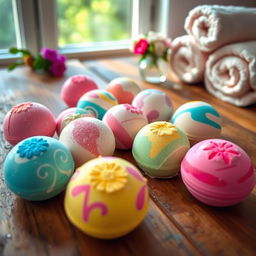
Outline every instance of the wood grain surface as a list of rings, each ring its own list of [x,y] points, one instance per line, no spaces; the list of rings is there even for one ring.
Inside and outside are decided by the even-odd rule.
[[[23,200],[10,192],[4,183],[1,170],[0,189],[0,255],[9,256],[34,256],[49,255],[53,256],[110,255],[116,256],[131,255],[231,255],[256,255],[256,188],[247,199],[236,205],[224,208],[210,207],[199,202],[187,191],[179,176],[172,179],[164,180],[148,178],[150,200],[148,213],[141,225],[124,237],[111,240],[101,240],[90,237],[81,232],[68,221],[63,208],[64,193],[44,202],[31,202]],[[46,75],[34,73],[24,67],[18,69],[12,72],[8,72],[4,69],[0,71],[0,124],[1,128],[0,139],[0,162],[1,168],[5,157],[11,146],[3,139],[2,124],[4,116],[12,106],[27,100],[41,103],[50,108],[56,116],[67,107],[60,97],[61,86],[66,79],[75,74],[86,74],[95,80],[102,89],[109,81],[120,76],[130,77],[139,83],[142,88],[158,88],[167,93],[172,100],[175,109],[182,104],[191,100],[203,100],[213,105],[221,115],[223,120],[222,138],[232,141],[244,148],[256,167],[256,105],[245,108],[239,108],[221,101],[207,93],[202,84],[194,85],[188,85],[173,81],[169,81],[159,86],[146,83],[141,80],[138,74],[136,58],[115,58],[82,62],[69,60],[68,69],[64,78],[52,78]],[[115,155],[126,159],[136,164],[130,151],[115,150]]]

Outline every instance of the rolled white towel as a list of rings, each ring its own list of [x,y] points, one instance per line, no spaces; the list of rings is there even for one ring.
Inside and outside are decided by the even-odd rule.
[[[248,42],[238,43],[227,45],[217,50],[209,56],[206,63],[205,80],[206,89],[212,94],[224,101],[231,103],[238,106],[247,106],[256,103],[256,41],[246,41]]]
[[[176,38],[173,40],[171,50],[169,51],[168,60],[170,68],[177,77],[182,81],[188,83],[194,83],[203,81],[204,74],[205,68],[205,64],[208,54],[203,52],[199,50],[193,38],[189,35],[185,35]]]
[[[185,29],[189,35],[193,36],[200,49],[204,51],[212,51],[226,44],[250,40],[256,40],[256,32],[255,28],[256,20],[256,8],[249,8],[237,6],[206,5],[200,5],[191,10],[185,20]]]

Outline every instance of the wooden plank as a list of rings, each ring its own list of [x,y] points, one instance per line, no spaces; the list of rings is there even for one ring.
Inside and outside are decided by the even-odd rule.
[[[210,207],[201,203],[192,197],[186,189],[180,177],[168,180],[161,180],[148,178],[151,197],[156,203],[183,234],[191,239],[191,241],[203,255],[255,255],[256,251],[256,223],[254,207],[256,203],[256,188],[250,196],[250,197],[235,206],[223,208]],[[223,124],[222,137],[236,143],[246,150],[256,166],[256,158],[255,154],[256,150],[255,140],[256,124],[255,106],[244,108],[239,108],[227,103],[221,101],[207,93],[201,85],[187,85],[183,84],[176,86],[174,82],[167,85],[158,86],[169,95],[173,102],[175,109],[182,104],[190,100],[204,100],[215,106],[223,118]],[[86,63],[87,67],[92,67],[97,65],[99,70],[103,72],[106,81],[109,72],[113,73],[116,70],[122,70],[121,75],[131,77],[137,81],[144,88],[156,88],[156,86],[141,81],[137,71],[136,65],[126,60],[113,59]],[[124,151],[116,150],[115,154],[128,160],[136,164],[131,154]]]
[[[140,255],[144,254],[151,255],[193,255],[200,255],[199,250],[193,245],[188,237],[183,235],[177,227],[170,221],[162,210],[150,198],[149,210],[145,219],[141,225],[129,234],[121,238],[108,241],[91,238],[80,231],[69,222],[64,214],[63,203],[64,193],[52,199],[42,202],[29,202],[17,197],[9,191],[4,183],[1,170],[0,178],[0,255],[30,256],[52,255],[56,256],[75,255]],[[105,86],[106,82],[96,75],[97,74],[85,69],[78,61],[71,61],[68,66],[69,67],[65,77],[59,78],[49,78],[48,76],[35,74],[26,68],[20,68],[10,73],[4,70],[0,72],[0,88],[2,95],[0,98],[0,122],[1,132],[0,141],[1,155],[0,162],[2,170],[3,159],[11,147],[6,142],[3,137],[2,127],[3,117],[12,106],[27,100],[39,102],[45,105],[51,109],[55,115],[67,107],[60,98],[60,94],[61,86],[66,79],[72,75],[77,74],[84,74],[89,75],[94,78],[101,87]]]
[[[91,255],[113,255],[113,251],[118,255],[140,255],[144,253],[148,255],[156,255],[160,252],[165,254],[172,253],[176,255],[200,255],[197,250],[191,246],[187,238],[182,236],[178,230],[169,222],[167,218],[152,201],[150,201],[149,210],[144,222],[132,232],[125,236],[118,239],[108,240],[101,240],[90,237],[81,232],[68,221],[64,213],[63,204],[63,193],[53,199],[42,202],[29,202],[15,196],[7,190],[1,194],[5,196],[5,200],[0,201],[5,203],[2,206],[6,209],[4,215],[7,215],[1,217],[0,225],[1,229],[0,234],[2,238],[2,255],[52,255],[56,256],[75,255],[83,255],[87,252]],[[5,234],[11,234],[10,238]]]
[[[24,101],[34,101],[43,104],[52,110],[56,116],[63,110],[67,107],[65,103],[61,100],[60,95],[62,85],[70,76],[75,75],[81,74],[86,75],[92,78],[98,85],[101,88],[105,87],[106,82],[89,70],[84,68],[84,66],[78,61],[72,60],[68,62],[68,67],[67,71],[63,77],[57,78],[52,77],[46,74],[39,74],[31,71],[29,68],[25,67],[19,68],[14,71],[10,72],[6,70],[0,70],[0,90],[2,94],[12,98],[12,104],[15,105]]]
[[[256,226],[255,215],[254,206],[256,202],[256,188],[253,192],[247,199],[236,205],[231,207],[221,208],[207,206],[201,203],[192,196],[187,190],[181,180],[180,176],[168,180],[154,179],[147,177],[151,199],[162,209],[172,223],[174,223],[183,235],[189,238],[199,251],[204,255],[254,255],[256,250],[255,237],[256,239]],[[131,154],[120,150],[116,150],[115,155],[126,159],[136,164]]]
[[[13,195],[6,187],[0,174],[0,255],[65,255],[169,255],[255,255],[256,249],[256,222],[255,215],[256,191],[248,198],[236,206],[224,208],[210,207],[200,203],[190,195],[179,177],[170,180],[148,179],[150,191],[150,202],[149,211],[143,223],[131,233],[121,238],[108,241],[95,239],[83,234],[68,221],[63,211],[63,194],[44,202],[35,203],[27,202]],[[175,109],[182,104],[197,97],[214,105],[223,117],[223,138],[231,140],[243,147],[252,158],[255,166],[256,161],[255,128],[255,106],[248,108],[241,109],[221,101],[206,93],[202,86],[177,85],[172,83],[159,87],[142,82],[138,75],[136,63],[133,58],[123,58],[89,62],[86,64],[91,70],[84,69],[78,61],[70,62],[68,71],[65,77],[57,79],[53,79],[43,75],[38,75],[25,68],[18,69],[13,72],[0,71],[0,87],[2,94],[0,98],[0,123],[10,107],[25,100],[33,100],[48,106],[56,115],[66,107],[59,97],[62,83],[71,75],[83,73],[92,76],[102,88],[115,76],[128,76],[139,82],[143,88],[161,88],[172,98]],[[10,146],[5,142],[1,130],[0,149],[0,164]],[[122,157],[136,164],[130,152],[117,150],[114,155]]]

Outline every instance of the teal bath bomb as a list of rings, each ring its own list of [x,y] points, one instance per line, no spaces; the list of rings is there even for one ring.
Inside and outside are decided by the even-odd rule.
[[[35,201],[45,200],[54,197],[65,189],[66,185],[74,171],[74,162],[71,154],[64,144],[53,138],[45,136],[34,136],[36,137],[31,137],[24,140],[19,143],[10,151],[5,160],[3,168],[4,179],[7,186],[12,192],[25,199]]]

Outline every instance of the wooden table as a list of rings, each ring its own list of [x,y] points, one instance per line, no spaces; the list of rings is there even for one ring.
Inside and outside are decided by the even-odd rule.
[[[150,200],[148,213],[142,224],[132,232],[121,238],[113,240],[100,240],[92,238],[84,234],[71,224],[66,217],[63,208],[63,193],[55,198],[42,202],[29,202],[17,197],[9,191],[1,178],[0,183],[0,255],[11,256],[51,255],[56,256],[77,255],[112,255],[116,256],[131,255],[237,255],[256,255],[256,190],[244,201],[232,207],[220,208],[211,207],[201,203],[190,195],[179,177],[166,180],[148,178]],[[60,92],[63,81],[75,74],[85,74],[91,76],[102,88],[112,79],[119,76],[126,76],[134,79],[144,88],[159,88],[168,94],[172,100],[175,108],[184,103],[191,100],[203,100],[213,105],[223,117],[223,138],[234,142],[246,150],[256,167],[256,107],[239,108],[223,102],[208,94],[201,85],[190,85],[170,83],[158,86],[142,82],[138,74],[136,60],[132,58],[119,58],[117,59],[110,59],[87,61],[83,64],[77,61],[69,61],[68,70],[64,78],[52,78],[42,75],[35,74],[26,68],[20,68],[10,73],[5,70],[0,71],[0,114],[1,128],[4,115],[12,106],[24,101],[34,101],[44,104],[52,110],[56,116],[67,107],[60,98]],[[10,147],[5,141],[1,129],[0,149],[0,162],[2,166],[4,158]],[[135,163],[130,152],[116,150],[115,154]]]

